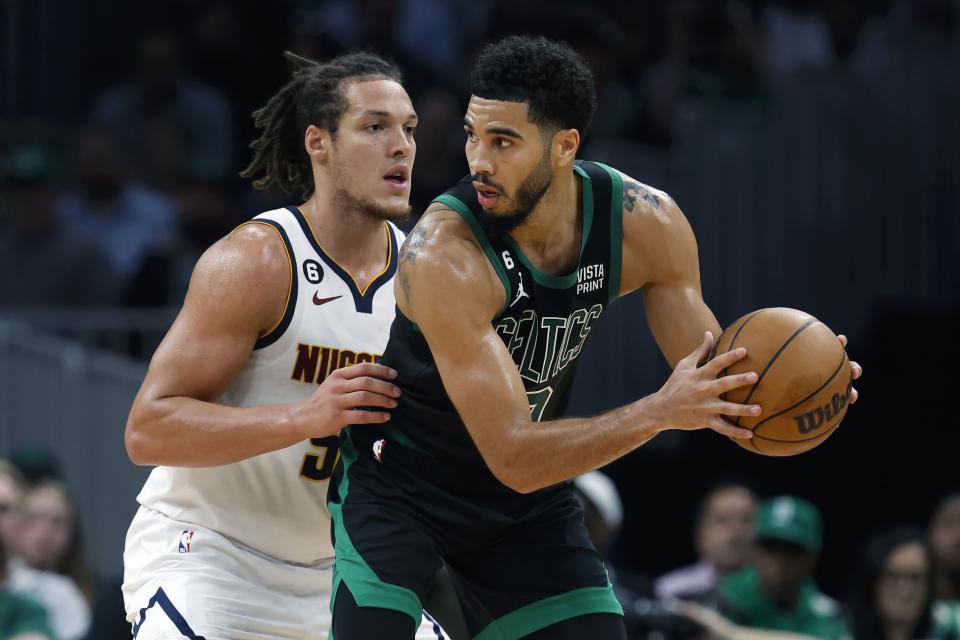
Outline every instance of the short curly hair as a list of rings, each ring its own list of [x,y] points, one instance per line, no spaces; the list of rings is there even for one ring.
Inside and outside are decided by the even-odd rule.
[[[480,54],[472,74],[471,93],[477,97],[503,101],[528,103],[528,120],[538,125],[558,129],[576,129],[583,134],[588,128],[596,106],[596,99],[593,74],[586,60],[565,42],[536,37],[515,35],[487,45]]]

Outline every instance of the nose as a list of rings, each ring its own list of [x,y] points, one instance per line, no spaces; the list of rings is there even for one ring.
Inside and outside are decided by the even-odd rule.
[[[468,140],[467,147],[467,156],[468,166],[472,175],[481,174],[491,176],[494,174],[494,167],[489,153],[485,151],[481,143],[471,144]]]
[[[411,155],[415,149],[415,142],[412,136],[408,136],[407,132],[401,127],[393,138],[390,150],[391,157],[398,158],[405,158]]]

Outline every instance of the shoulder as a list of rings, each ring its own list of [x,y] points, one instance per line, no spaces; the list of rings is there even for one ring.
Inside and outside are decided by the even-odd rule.
[[[282,284],[285,292],[291,273],[291,260],[286,245],[277,229],[271,225],[257,221],[251,221],[241,225],[207,249],[198,261],[194,271],[194,282],[231,285],[247,290],[252,289],[268,290]]]
[[[506,294],[491,264],[487,259],[477,237],[459,214],[440,203],[433,203],[407,237],[400,251],[398,271],[398,302],[406,315],[411,316],[407,303],[417,304],[418,300],[428,304],[438,293],[457,303],[476,305],[478,314],[493,316],[502,305]],[[421,282],[430,287],[418,287]],[[429,291],[431,296],[422,298]]]
[[[824,618],[836,618],[840,616],[842,612],[841,606],[837,601],[823,593],[818,591],[810,596],[810,606],[812,611],[818,616]]]
[[[701,562],[696,564],[676,569],[664,574],[657,579],[654,586],[656,594],[660,597],[706,593],[716,587],[717,581],[717,575],[712,566],[705,562]]]
[[[615,168],[611,168],[621,179],[622,185],[624,224],[638,222],[647,226],[657,227],[669,224],[674,217],[682,214],[671,196],[665,192],[642,182]]]
[[[944,634],[951,633],[960,636],[960,601],[952,600],[938,600],[933,603],[931,613],[935,630]]]
[[[405,262],[412,264],[439,264],[454,268],[464,266],[476,260],[483,260],[483,254],[478,240],[465,220],[457,213],[444,204],[435,202],[426,211],[407,237],[400,254],[401,264]]]
[[[86,603],[83,595],[73,581],[65,576],[52,572],[38,570],[19,564],[10,566],[9,582],[12,592],[37,598],[37,599],[58,602],[65,606],[73,606],[79,602]]]
[[[686,282],[699,279],[696,238],[691,227],[684,214],[673,198],[663,191],[647,185],[617,170],[623,181],[623,272],[622,291],[631,291],[651,283]]]

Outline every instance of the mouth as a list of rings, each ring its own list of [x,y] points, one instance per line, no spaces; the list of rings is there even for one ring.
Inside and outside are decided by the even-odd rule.
[[[482,183],[474,182],[473,185],[477,193],[478,201],[484,209],[489,209],[496,205],[502,195],[499,191]]]
[[[392,168],[383,176],[383,180],[389,184],[394,188],[400,190],[406,189],[410,182],[410,171],[408,167],[404,165],[399,165]]]

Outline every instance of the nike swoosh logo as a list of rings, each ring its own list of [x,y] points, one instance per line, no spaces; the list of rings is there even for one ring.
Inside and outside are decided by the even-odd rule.
[[[318,297],[318,292],[315,292],[313,298],[313,303],[316,305],[322,305],[342,297],[342,295],[332,296],[334,297],[322,298]]]

